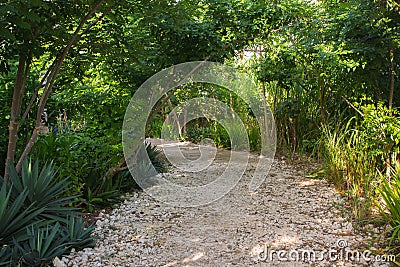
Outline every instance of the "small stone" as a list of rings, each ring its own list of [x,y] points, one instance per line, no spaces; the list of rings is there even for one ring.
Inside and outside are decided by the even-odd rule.
[[[64,261],[62,261],[57,257],[56,256],[53,260],[53,263],[54,267],[67,267],[67,266]]]

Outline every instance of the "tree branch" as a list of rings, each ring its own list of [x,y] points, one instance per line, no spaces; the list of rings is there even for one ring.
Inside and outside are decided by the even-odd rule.
[[[347,99],[342,95],[341,96],[349,106],[350,106],[355,110],[363,117],[364,117],[364,114],[358,109]]]
[[[49,75],[51,70],[53,69],[54,65],[55,62],[53,61],[49,68],[47,70],[43,77],[40,81],[39,85],[36,88],[25,111],[21,119],[21,124],[24,122],[32,106],[38,95],[39,90],[45,85],[45,82]]]

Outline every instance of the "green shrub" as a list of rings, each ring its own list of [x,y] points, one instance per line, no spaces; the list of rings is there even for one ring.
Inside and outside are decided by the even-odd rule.
[[[208,127],[201,127],[191,126],[187,128],[185,135],[185,140],[187,140],[196,143],[200,143],[203,139],[208,138],[212,138],[212,133],[210,128]]]
[[[257,121],[255,120],[257,119],[251,119],[246,122],[246,126],[249,138],[250,148],[253,151],[260,151],[261,149],[261,135],[259,126]]]
[[[376,163],[368,158],[368,151],[362,149],[363,143],[361,132],[353,129],[349,129],[349,124],[343,127],[339,125],[332,129],[327,126],[322,126],[322,139],[319,141],[322,143],[323,149],[320,151],[324,160],[324,171],[327,180],[335,185],[342,193],[346,194],[353,204],[353,211],[356,218],[361,219],[365,219],[368,215],[370,211],[372,199],[374,198],[373,181],[377,178],[375,173]]]
[[[122,157],[122,149],[118,136],[100,136],[91,136],[87,133],[80,133],[69,132],[65,133],[52,133],[41,137],[35,145],[33,152],[34,158],[42,160],[51,158],[59,168],[58,177],[59,180],[68,179],[71,184],[68,189],[67,195],[79,195],[76,200],[75,204],[80,206],[89,211],[93,211],[95,205],[104,206],[109,206],[118,202],[120,195],[120,184],[126,184],[120,181],[124,177],[113,177],[104,182],[103,179],[108,170],[116,166]]]
[[[70,132],[62,134],[49,134],[41,137],[35,145],[33,152],[34,158],[39,160],[52,159],[57,166],[60,166],[59,171],[59,177],[63,178],[68,178],[71,183],[71,194],[82,194],[82,185],[86,183],[88,178],[93,177],[98,180],[111,168],[117,165],[122,155],[122,148],[118,137],[103,136],[99,137],[90,135],[86,133],[76,133]]]
[[[216,146],[221,147],[227,148],[231,148],[231,141],[228,133],[224,127],[220,124],[219,123],[215,123],[213,128],[211,137],[214,141],[216,145]]]

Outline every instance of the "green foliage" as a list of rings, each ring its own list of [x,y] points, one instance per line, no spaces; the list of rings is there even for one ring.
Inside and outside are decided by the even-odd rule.
[[[43,210],[38,218],[49,219],[54,219],[61,222],[65,217],[65,213],[71,212],[73,210],[69,207],[72,199],[76,196],[70,196],[62,197],[66,192],[69,185],[65,179],[58,181],[55,179],[57,174],[54,170],[53,164],[44,164],[39,172],[39,161],[32,162],[26,161],[23,164],[22,172],[19,177],[14,168],[10,168],[10,181],[13,189],[13,194],[15,197],[21,195],[27,189],[28,194],[25,202],[25,206],[34,205],[38,208]]]
[[[47,264],[55,258],[68,253],[71,248],[80,249],[94,246],[94,242],[90,235],[94,228],[93,226],[85,228],[81,218],[70,217],[65,225],[51,221],[44,223],[32,225],[31,227],[27,227],[25,236],[18,240],[14,238],[12,245],[12,257],[14,261],[18,261],[23,266],[42,266]]]
[[[228,133],[224,127],[220,124],[219,123],[215,123],[213,129],[212,127],[212,132],[209,133],[209,136],[203,134],[201,141],[202,140],[205,138],[210,138],[210,137],[214,140],[215,144],[219,147],[231,148],[231,140]],[[207,131],[203,130],[203,132],[207,133]]]
[[[114,177],[105,177],[108,171],[118,165],[122,155],[122,147],[114,137],[93,137],[92,139],[88,133],[74,133],[69,131],[65,133],[50,134],[42,136],[35,145],[34,154],[36,159],[52,158],[56,165],[63,166],[59,170],[58,179],[63,180],[67,179],[71,183],[65,195],[80,195],[74,197],[74,203],[90,212],[94,211],[95,207],[108,206],[112,206],[119,202],[123,191],[124,191],[138,188],[128,172],[117,173]],[[158,172],[166,172],[165,161],[159,156],[160,152],[156,147],[146,143],[146,150],[152,163]]]
[[[69,244],[76,249],[82,249],[88,247],[93,247],[94,245],[94,239],[90,236],[92,231],[94,230],[94,226],[90,225],[89,227],[85,227],[85,225],[82,218],[80,217],[75,217],[71,216],[67,221],[67,222],[63,236],[65,236],[68,241]]]
[[[381,105],[367,105],[360,108],[364,111],[364,117],[360,120],[355,117],[344,126],[338,125],[333,129],[327,125],[322,128],[322,137],[319,143],[324,147],[320,151],[325,161],[324,166],[328,180],[333,183],[343,192],[350,196],[354,203],[354,207],[355,215],[359,218],[363,218],[367,217],[370,207],[377,196],[374,189],[380,178],[380,173],[387,173],[387,170],[395,166],[399,153],[400,135],[399,137],[400,123],[396,111],[390,111]]]
[[[115,137],[107,136],[91,138],[88,133],[79,133],[67,132],[58,134],[49,134],[41,137],[36,144],[33,151],[35,158],[40,159],[52,158],[55,164],[62,167],[59,171],[59,179],[68,179],[71,185],[68,188],[68,195],[81,195],[80,200],[83,205],[87,206],[88,210],[93,210],[95,204],[102,205],[110,205],[116,202],[120,195],[118,191],[117,181],[111,181],[105,184],[102,182],[102,178],[109,169],[117,165],[122,156],[121,145],[116,143]]]
[[[0,241],[2,244],[10,242],[13,238],[17,238],[24,232],[26,227],[36,223],[33,219],[42,213],[46,209],[42,207],[38,209],[32,205],[28,206],[24,206],[28,194],[27,189],[22,192],[16,199],[11,199],[12,188],[8,189],[6,188],[8,187],[5,181],[1,180],[2,184],[0,194],[0,223],[1,221],[0,228],[1,232]]]
[[[69,206],[71,200],[74,196],[63,197],[68,185],[65,180],[57,181],[57,174],[52,164],[45,164],[40,170],[38,160],[34,163],[26,160],[23,165],[21,176],[16,173],[14,166],[10,166],[10,183],[0,177],[0,247],[0,263],[9,266],[42,266],[50,261],[55,257],[68,253],[71,248],[79,249],[95,245],[90,235],[94,226],[85,228],[75,209]]]
[[[58,256],[62,255],[68,252],[68,241],[66,237],[61,235],[61,227],[59,223],[52,225],[46,225],[46,227],[40,227],[37,225],[27,228],[26,238],[13,242],[18,254],[23,256],[20,260],[21,264],[27,266],[41,266],[46,263],[51,262],[51,260]]]
[[[350,129],[348,127],[338,127],[331,131],[328,127],[323,127],[323,136],[321,141],[324,147],[322,153],[324,160],[324,170],[328,181],[336,185],[341,192],[347,195],[352,202],[354,214],[356,218],[361,219],[367,218],[369,214],[371,206],[371,200],[375,197],[373,187],[376,178],[375,174],[376,162],[368,158],[368,151],[362,150],[363,142],[360,131]]]
[[[87,211],[92,212],[94,211],[96,206],[99,207],[110,207],[119,202],[122,195],[120,190],[121,188],[117,186],[103,186],[103,184],[97,183],[91,187],[89,186],[84,186],[86,187],[83,193],[81,200],[81,204],[84,204]]]
[[[396,110],[388,110],[381,102],[376,105],[371,104],[360,107],[364,114],[364,119],[362,123],[362,126],[364,149],[369,151],[369,157],[372,158],[380,159],[382,165],[387,160],[387,156],[393,154],[400,154],[400,123],[399,119],[400,115]]]
[[[185,134],[185,136],[187,140],[195,143],[199,143],[203,140],[207,138],[213,138],[211,130],[209,127],[194,127],[189,125]],[[223,135],[218,135],[217,145],[222,145],[224,140],[222,136]]]
[[[0,248],[0,266],[7,266],[11,265],[11,255],[9,247],[5,246],[4,246]]]
[[[248,120],[245,125],[247,129],[250,147],[251,150],[254,151],[260,151],[261,149],[261,135],[259,126],[257,121],[253,118]]]
[[[395,169],[392,170],[392,176],[390,181],[387,181],[385,176],[382,174],[382,185],[378,189],[379,192],[385,204],[381,209],[383,215],[388,222],[392,228],[392,234],[390,239],[390,243],[394,242],[396,243],[400,242],[400,167],[398,164]]]
[[[157,172],[162,173],[166,172],[167,170],[166,164],[164,160],[161,157],[161,150],[158,149],[156,145],[152,145],[151,143],[145,143],[147,153],[149,158]]]
[[[208,138],[213,140],[216,146],[231,149],[231,141],[232,139],[235,145],[234,149],[244,149],[243,144],[237,141],[239,137],[242,137],[247,134],[249,139],[250,149],[253,151],[259,151],[261,147],[261,140],[260,131],[258,123],[253,117],[247,120],[249,121],[245,121],[245,127],[246,133],[241,132],[241,127],[233,125],[226,124],[225,127],[220,124],[221,123],[214,122],[207,126],[202,126],[198,127],[194,124],[189,123],[187,127],[184,138],[189,141],[196,143],[200,143],[204,140]],[[227,129],[224,128],[227,126],[232,135],[233,136],[229,136]]]

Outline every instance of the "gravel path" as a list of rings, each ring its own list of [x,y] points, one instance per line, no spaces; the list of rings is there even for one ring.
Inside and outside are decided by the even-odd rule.
[[[124,202],[109,214],[100,213],[94,233],[98,243],[95,248],[72,253],[60,260],[56,266],[390,266],[390,263],[379,262],[366,252],[364,256],[375,260],[368,262],[362,259],[361,253],[368,248],[368,240],[370,236],[356,233],[346,216],[346,210],[343,199],[324,181],[306,178],[307,169],[301,165],[296,167],[288,165],[283,161],[275,161],[264,183],[256,192],[250,193],[247,188],[257,158],[253,156],[244,177],[232,191],[221,199],[209,205],[195,208],[181,208],[173,207],[157,202],[143,192],[126,195]],[[227,164],[226,151],[220,151],[207,173],[184,173],[176,169],[163,176],[167,178],[188,185],[200,184],[221,172]],[[348,252],[359,252],[361,259],[357,261],[356,255]]]

